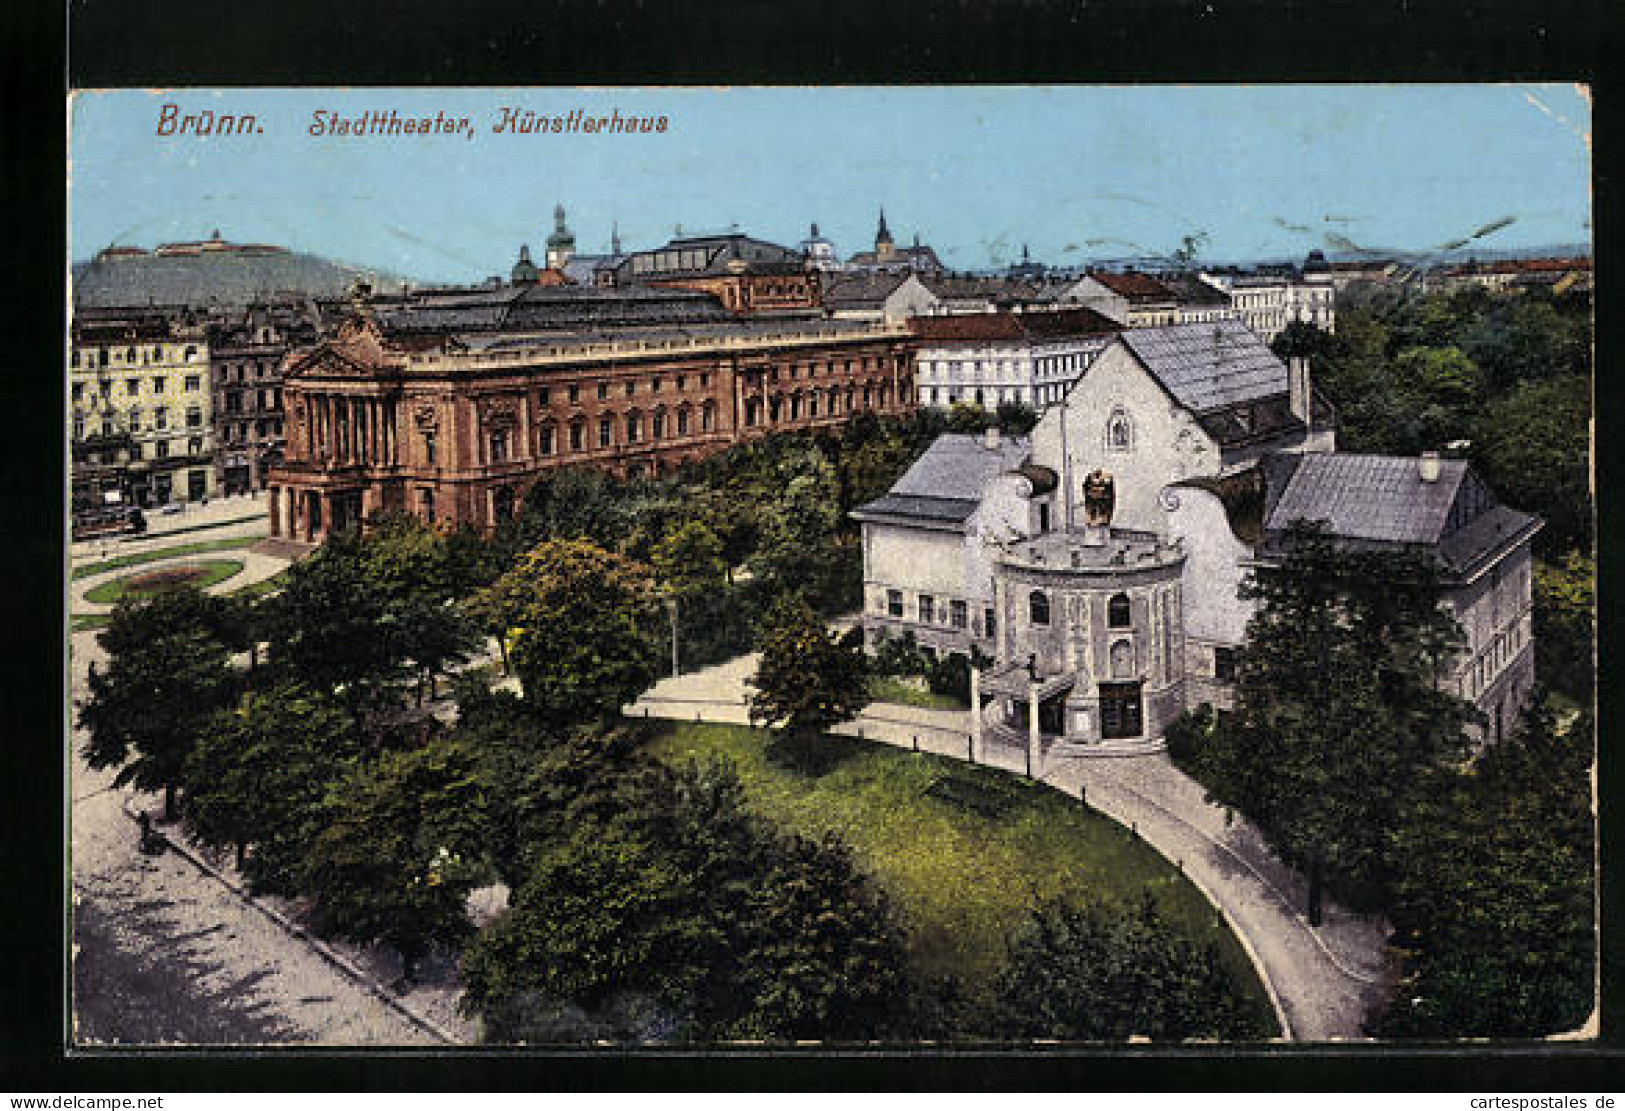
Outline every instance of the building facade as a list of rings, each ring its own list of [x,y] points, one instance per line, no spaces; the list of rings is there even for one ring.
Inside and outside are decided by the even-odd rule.
[[[361,303],[334,338],[289,358],[283,375],[288,434],[284,463],[271,473],[271,534],[312,543],[381,511],[411,512],[427,522],[489,531],[515,514],[530,483],[546,469],[589,464],[629,475],[658,474],[770,432],[837,426],[858,413],[901,414],[912,408],[912,337],[899,327],[826,321],[735,321],[670,328],[561,333],[504,331],[433,332],[386,325]]]
[[[220,321],[210,327],[209,361],[215,429],[216,489],[225,496],[265,490],[271,469],[281,461],[286,429],[282,393],[281,363],[291,348],[313,344],[319,333],[319,322],[297,305],[263,306],[252,307],[236,319]]]
[[[108,317],[73,325],[69,372],[73,503],[76,509],[120,504],[144,508],[199,501],[216,493],[215,444],[209,349],[203,329],[161,317],[135,315],[122,319]]]
[[[1119,326],[1092,310],[1085,308],[1050,312],[969,314],[915,317],[909,324],[918,342],[916,357],[917,404],[942,409],[957,403],[976,405],[990,411],[1005,403],[1025,404],[1040,412],[1059,399],[1120,330]]]
[[[1539,520],[1500,505],[1463,463],[1337,454],[1332,411],[1314,394],[1305,363],[1284,364],[1237,321],[1215,327],[1204,324],[1123,331],[1036,426],[1029,443],[943,436],[888,494],[852,513],[864,530],[866,642],[909,633],[936,653],[979,649],[995,661],[980,677],[979,727],[987,737],[1039,745],[1042,754],[1153,751],[1176,715],[1201,703],[1228,706],[1236,660],[1252,610],[1237,591],[1250,565],[1273,558],[1295,520],[1321,520],[1340,544],[1409,547],[1433,554],[1445,577],[1446,601],[1469,631],[1469,648],[1450,684],[1485,710],[1492,731],[1505,730],[1531,688],[1533,655],[1529,642],[1529,544]]]

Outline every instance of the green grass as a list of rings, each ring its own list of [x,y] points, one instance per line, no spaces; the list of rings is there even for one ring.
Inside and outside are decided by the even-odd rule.
[[[892,703],[928,709],[959,710],[967,709],[966,705],[951,697],[916,688],[894,677],[886,676],[873,676],[869,682],[869,693],[875,702]]]
[[[1127,913],[1149,892],[1167,920],[1193,940],[1216,945],[1238,988],[1272,1030],[1276,1026],[1266,993],[1240,944],[1205,898],[1167,861],[1123,827],[1050,788],[997,770],[845,738],[822,739],[842,755],[825,774],[815,777],[788,768],[768,755],[769,734],[738,726],[681,723],[651,740],[652,753],[671,762],[725,758],[736,766],[753,809],[787,829],[806,835],[837,833],[852,847],[859,862],[885,888],[909,925],[913,958],[923,972],[957,974],[970,992],[984,992],[1006,957],[1008,938],[1044,897],[1066,895],[1080,902]]]
[[[135,587],[134,582],[143,575],[155,572],[138,573],[113,579],[94,588],[85,594],[86,601],[98,604],[115,604],[127,595],[141,596],[153,592]],[[188,566],[194,566],[205,571],[202,575],[189,581],[191,585],[203,590],[224,581],[242,572],[245,565],[243,561],[234,559],[201,560]]]
[[[266,579],[239,587],[227,593],[234,597],[245,599],[256,599],[264,597],[281,589],[286,579],[287,568]]]
[[[199,541],[146,552],[132,553],[107,560],[76,567],[71,571],[71,579],[75,580],[131,566],[182,556],[210,552],[244,549],[260,542],[264,537],[247,537],[233,539],[210,541]]]
[[[95,630],[103,628],[109,623],[109,615],[97,614],[95,615],[75,615],[70,618],[70,634],[84,631]]]

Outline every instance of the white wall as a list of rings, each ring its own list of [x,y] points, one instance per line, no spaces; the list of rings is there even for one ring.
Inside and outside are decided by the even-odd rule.
[[[1234,536],[1221,500],[1209,491],[1186,487],[1168,490],[1167,505],[1178,505],[1167,513],[1170,539],[1182,541],[1187,556],[1182,579],[1184,631],[1190,638],[1233,645],[1242,643],[1254,606],[1238,598],[1238,589],[1247,572],[1240,561],[1252,557],[1251,548]]]
[[[1067,396],[1066,405],[1049,408],[1033,431],[1033,460],[1070,479],[1074,527],[1081,528],[1084,522],[1082,487],[1085,476],[1099,467],[1114,476],[1116,497],[1113,526],[1167,534],[1167,515],[1159,501],[1165,484],[1181,478],[1220,473],[1220,449],[1185,409],[1177,405],[1119,340],[1097,357]],[[1118,408],[1129,415],[1133,432],[1131,449],[1125,452],[1107,447],[1107,425]],[[1062,465],[1062,418],[1066,421],[1065,439],[1070,461],[1070,477]]]

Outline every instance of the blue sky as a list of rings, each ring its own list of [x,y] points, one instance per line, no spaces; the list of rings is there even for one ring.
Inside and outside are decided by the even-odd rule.
[[[955,269],[1005,264],[1028,243],[1036,259],[1065,266],[1094,257],[1173,251],[1185,235],[1203,234],[1202,259],[1287,258],[1339,242],[1422,251],[1512,219],[1476,242],[1490,248],[1590,240],[1590,104],[1575,87],[1563,85],[1444,86],[1068,87],[579,90],[567,89],[123,91],[77,94],[71,110],[71,253],[80,259],[111,243],[144,246],[221,231],[228,240],[274,243],[430,280],[469,281],[507,271],[522,241],[539,256],[557,200],[564,203],[581,252],[606,251],[613,221],[628,249],[664,243],[679,223],[686,231],[738,228],[793,245],[815,220],[843,256],[870,247],[880,203],[899,243],[918,233]],[[353,117],[366,109],[470,117],[475,136],[313,137],[307,131],[316,109]],[[665,134],[493,134],[504,105],[546,113],[665,115]],[[171,102],[187,113],[255,114],[260,134],[205,137],[155,135],[161,107]]]

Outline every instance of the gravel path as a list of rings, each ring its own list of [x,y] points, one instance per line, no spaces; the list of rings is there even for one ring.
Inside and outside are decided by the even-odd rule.
[[[1311,928],[1301,914],[1306,888],[1304,880],[1273,857],[1253,824],[1204,801],[1203,788],[1160,754],[1125,758],[1055,758],[1039,762],[1039,777],[1070,795],[1083,789],[1091,806],[1124,825],[1132,825],[1141,837],[1179,867],[1220,910],[1250,955],[1293,1041],[1362,1040],[1366,1015],[1385,995],[1394,973],[1384,943],[1390,929],[1379,916],[1358,916],[1326,900],[1322,927]],[[746,724],[747,680],[757,667],[754,654],[659,683],[625,711],[633,716]],[[970,713],[875,703],[855,720],[833,731],[965,760],[969,754]],[[977,761],[1021,774],[1027,761],[1024,745],[1001,745],[986,737]]]

